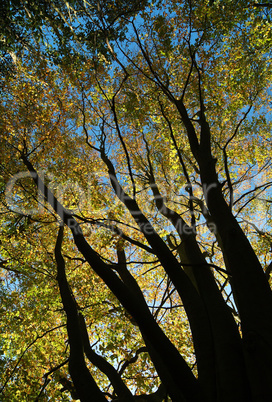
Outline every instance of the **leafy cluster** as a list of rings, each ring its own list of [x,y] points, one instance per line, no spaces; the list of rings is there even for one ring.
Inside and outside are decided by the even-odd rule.
[[[270,286],[271,220],[271,25],[268,5],[252,4],[246,1],[196,1],[80,1],[12,1],[1,3],[1,122],[0,209],[1,213],[0,272],[1,321],[0,326],[0,399],[4,401],[94,400],[99,401],[256,401],[271,400],[272,350],[272,299]]]

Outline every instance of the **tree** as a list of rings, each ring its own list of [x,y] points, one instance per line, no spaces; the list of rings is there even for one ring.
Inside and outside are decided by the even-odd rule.
[[[66,27],[60,24],[58,28],[64,35],[63,45],[46,51],[43,42],[32,43],[31,53],[26,49],[14,62],[15,73],[2,82],[1,120],[2,146],[1,196],[2,208],[1,267],[2,271],[1,296],[5,319],[1,324],[3,336],[1,364],[4,368],[1,392],[4,400],[57,400],[106,401],[270,401],[272,311],[271,307],[270,270],[271,226],[269,191],[272,183],[269,132],[271,124],[269,99],[271,68],[269,60],[271,36],[268,11],[240,0],[234,12],[232,2],[160,1],[153,5],[145,3],[140,12],[119,13],[121,6],[131,2],[98,5],[95,29],[90,21],[87,8]],[[52,13],[69,12],[69,3],[75,16],[80,12],[80,2],[70,2],[57,9],[55,1]],[[75,26],[78,31],[89,28],[89,34],[80,41],[79,34],[70,34]],[[120,36],[109,29],[117,20],[123,30]],[[50,16],[48,27],[55,30]]]

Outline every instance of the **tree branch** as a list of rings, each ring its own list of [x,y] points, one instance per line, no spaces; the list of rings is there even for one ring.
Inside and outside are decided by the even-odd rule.
[[[68,339],[70,347],[69,366],[69,371],[78,394],[81,401],[87,401],[93,398],[99,402],[106,402],[106,399],[94,380],[86,365],[84,357],[84,349],[81,336],[80,323],[79,321],[77,304],[69,285],[66,277],[65,266],[65,262],[61,252],[61,247],[63,236],[63,226],[60,226],[55,248],[55,255],[57,266],[57,279],[59,286],[62,301],[67,318],[67,325]]]
[[[84,351],[89,361],[93,364],[108,377],[115,391],[119,398],[125,401],[133,402],[133,397],[130,391],[121,378],[121,374],[117,372],[115,368],[101,356],[96,353],[92,348],[90,344],[86,324],[83,315],[79,312],[79,319],[83,343],[84,347]]]

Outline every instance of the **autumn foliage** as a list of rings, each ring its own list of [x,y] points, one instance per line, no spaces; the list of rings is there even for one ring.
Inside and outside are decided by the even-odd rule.
[[[55,1],[49,2],[11,2],[3,5],[6,18],[13,25],[2,23],[0,124],[1,128],[0,218],[1,222],[0,261],[1,334],[0,339],[0,401],[93,401],[254,402],[271,401],[272,356],[271,229],[271,29],[270,6],[241,1],[125,1]]]

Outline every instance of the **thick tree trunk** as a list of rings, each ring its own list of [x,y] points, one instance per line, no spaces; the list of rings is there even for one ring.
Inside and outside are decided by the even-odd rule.
[[[205,389],[209,390],[209,400],[229,401],[230,399],[240,401],[250,401],[249,390],[249,385],[247,379],[241,339],[238,330],[238,328],[228,307],[224,301],[208,265],[197,243],[193,231],[179,215],[165,205],[153,178],[151,184],[157,208],[174,226],[180,236],[181,243],[178,249],[181,259],[181,263],[185,265],[184,269],[196,287],[206,309],[210,326],[211,336],[213,340],[213,352],[209,358],[212,363],[215,372],[205,372],[205,366],[198,366],[198,370],[200,382],[205,381]],[[206,378],[208,373],[209,379]],[[197,361],[201,362],[197,357]],[[213,379],[214,383],[210,383]]]
[[[272,400],[272,390],[269,384],[272,377],[272,294],[267,280],[260,264],[248,240],[231,212],[222,195],[220,185],[215,174],[214,161],[210,161],[210,165],[207,160],[200,162],[201,176],[203,185],[210,186],[210,190],[206,196],[206,200],[209,211],[216,225],[217,230],[221,240],[222,251],[226,267],[232,274],[231,284],[234,292],[238,310],[240,315],[244,349],[249,379],[251,385],[253,398],[254,401]],[[214,177],[214,181],[210,180]]]
[[[216,162],[211,153],[211,132],[203,111],[203,104],[199,122],[201,129],[199,142],[193,125],[181,100],[175,102],[186,129],[191,150],[199,166],[201,179],[204,195],[209,212],[213,221],[216,225],[216,229],[221,240],[220,244],[226,267],[232,276],[231,284],[234,292],[241,321],[247,372],[251,388],[253,401],[272,400],[272,390],[269,384],[269,378],[272,378],[272,293],[260,263],[249,242],[232,213],[223,196],[215,168]]]

